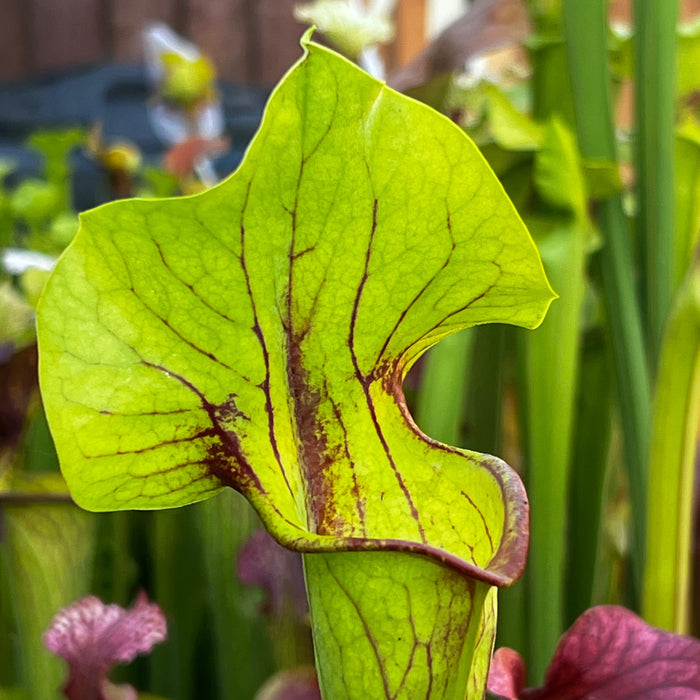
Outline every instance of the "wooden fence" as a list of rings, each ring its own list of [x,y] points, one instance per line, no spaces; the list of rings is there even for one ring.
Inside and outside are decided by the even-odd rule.
[[[22,78],[72,66],[107,60],[138,60],[141,55],[140,31],[150,21],[161,20],[202,47],[214,60],[222,76],[232,80],[268,84],[273,83],[300,53],[299,38],[305,28],[292,18],[293,0],[0,0],[0,79]]]
[[[212,57],[222,78],[252,84],[273,85],[300,55],[299,39],[306,27],[293,19],[293,7],[300,0],[0,0],[0,81],[20,79],[75,66],[106,60],[138,61],[141,55],[140,31],[147,23],[157,20],[165,21],[177,32],[193,41]],[[400,39],[389,53],[391,62],[404,62],[422,46],[426,0],[399,0],[396,17]]]
[[[73,66],[108,60],[137,61],[141,55],[140,31],[149,22],[161,19],[182,35],[192,40],[213,58],[221,76],[227,79],[250,84],[273,85],[300,54],[299,39],[305,28],[293,19],[293,6],[301,0],[0,0],[0,81],[23,79]],[[425,44],[425,8],[427,0],[398,0],[395,17],[398,37],[385,53],[389,69],[405,65]],[[629,17],[631,0],[613,0],[610,11],[618,18]],[[686,18],[700,13],[700,0],[681,0],[681,15]]]

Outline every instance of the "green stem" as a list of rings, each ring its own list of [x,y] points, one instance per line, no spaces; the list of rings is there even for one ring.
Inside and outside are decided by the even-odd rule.
[[[585,276],[585,231],[579,222],[571,221],[538,238],[538,244],[548,278],[560,296],[537,331],[520,334],[524,369],[523,414],[525,428],[527,489],[531,506],[529,559],[526,573],[529,592],[529,672],[533,681],[540,682],[564,628],[566,546],[569,482],[579,343],[579,323]],[[542,232],[542,224],[528,220],[530,230]]]
[[[259,603],[251,598],[251,588],[243,585],[235,574],[235,561],[241,547],[259,524],[259,520],[250,506],[240,494],[228,489],[215,497],[197,506],[197,525],[200,549],[203,557],[206,586],[206,601],[210,611],[212,637],[216,662],[220,698],[250,698],[273,671],[272,656],[263,625],[260,624],[260,616],[254,613]]]
[[[446,444],[459,445],[460,430],[465,409],[466,383],[467,368],[473,345],[475,330],[466,330],[445,339],[429,351],[426,360],[425,369],[417,402],[416,419],[418,424],[427,435]]]
[[[600,257],[602,279],[618,387],[620,412],[631,495],[633,519],[632,548],[633,577],[636,590],[640,590],[644,562],[648,434],[650,423],[650,387],[640,314],[636,299],[633,259],[629,239],[629,232],[620,194],[600,203],[598,218],[604,241]],[[605,160],[613,162],[617,160],[610,94],[610,81],[607,60],[607,0],[563,0],[563,15],[580,151],[584,158]]]
[[[693,537],[693,505],[696,440],[698,420],[700,416],[700,266],[697,259],[680,290],[670,316],[660,358],[659,372],[655,396],[649,479],[647,558],[644,585],[644,617],[652,624],[684,634],[690,633],[690,604],[691,556]]]
[[[679,288],[684,279],[691,261],[694,248],[700,232],[700,124],[694,116],[685,115],[676,131],[675,167],[676,181],[675,271],[674,278],[674,288]]]
[[[678,15],[678,0],[635,0],[636,53],[635,112],[637,132],[637,154],[636,171],[639,214],[638,222],[644,270],[642,278],[651,366],[655,367],[663,336],[665,322],[673,294],[674,262],[674,226],[675,206],[674,183],[674,106],[676,27]]]
[[[3,506],[3,540],[0,549],[0,565],[6,578],[15,630],[14,648],[19,684],[24,690],[26,698],[45,698],[49,700],[58,700],[61,684],[66,678],[64,665],[60,659],[48,651],[42,640],[42,636],[56,613],[88,592],[90,575],[94,557],[94,539],[95,517],[71,504],[43,504],[38,505],[10,504]]]
[[[505,386],[506,344],[512,340],[514,329],[504,325],[488,324],[472,329],[475,337],[470,366],[468,370],[468,399],[463,424],[463,435],[457,445],[464,446],[472,450],[502,456],[503,406]]]
[[[610,353],[602,333],[595,331],[587,334],[582,347],[579,370],[579,387],[574,434],[569,501],[569,518],[566,585],[567,601],[565,625],[570,626],[588,608],[595,604],[594,593],[596,582],[596,565],[599,558],[602,513],[611,431],[612,403]]]
[[[196,533],[196,512],[202,506],[198,504],[177,510],[161,511],[151,514],[151,550],[153,554],[154,586],[153,597],[163,609],[168,618],[168,644],[155,648],[151,656],[151,686],[156,693],[169,697],[191,698],[196,684],[194,670],[196,654],[200,639],[201,622],[204,609],[204,585],[200,545]]]

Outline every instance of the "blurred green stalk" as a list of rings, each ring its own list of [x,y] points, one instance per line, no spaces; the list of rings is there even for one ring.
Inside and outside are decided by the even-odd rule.
[[[260,525],[259,519],[244,497],[229,488],[217,496],[197,505],[197,524],[200,547],[203,555],[206,584],[206,603],[210,613],[213,647],[216,658],[217,679],[220,698],[251,698],[273,671],[273,660],[265,628],[260,615],[257,592],[242,584],[236,574],[236,561],[240,548]]]
[[[525,436],[525,458],[528,495],[531,505],[529,558],[526,573],[528,589],[528,673],[531,681],[538,682],[542,679],[560,637],[564,630],[566,549],[569,483],[576,381],[578,370],[579,324],[584,285],[585,253],[585,235],[578,221],[554,227],[544,238],[536,237],[548,278],[560,298],[553,304],[540,328],[520,335],[523,371],[521,412]],[[533,231],[542,230],[542,223],[527,222]]]
[[[151,689],[159,694],[175,700],[193,700],[196,696],[196,655],[198,647],[201,643],[202,619],[205,607],[205,589],[203,573],[201,546],[196,530],[198,514],[201,503],[181,508],[145,514],[148,521],[140,523],[149,527],[151,537],[149,559],[152,563],[154,586],[152,597],[163,609],[168,619],[168,643],[155,648],[150,657]],[[144,526],[144,536],[148,532]]]
[[[673,293],[674,267],[674,229],[675,207],[674,176],[674,145],[676,66],[675,56],[678,13],[678,0],[635,0],[635,83],[636,155],[636,174],[640,247],[643,265],[642,284],[650,366],[655,369]]]
[[[597,565],[600,559],[600,537],[608,457],[611,440],[612,415],[611,358],[604,335],[598,328],[584,335],[579,366],[579,385],[572,451],[571,477],[569,499],[569,530],[567,539],[566,602],[565,627],[569,627],[588,608],[596,604]]]
[[[2,504],[3,540],[0,549],[0,564],[7,572],[8,590],[16,629],[16,651],[18,659],[19,683],[26,693],[25,697],[46,700],[58,700],[61,685],[66,681],[65,664],[45,647],[42,636],[56,613],[88,592],[94,552],[94,534],[95,516],[79,509],[72,503],[44,503],[39,500],[35,503]],[[58,493],[57,489],[51,489],[36,494]]]
[[[467,377],[467,368],[474,343],[476,330],[468,329],[446,338],[427,353],[421,384],[421,389],[417,396],[416,413],[416,421],[423,432],[434,439],[449,445],[459,445],[461,425],[466,407]]]
[[[647,478],[648,437],[651,420],[650,386],[641,320],[635,292],[634,267],[627,222],[622,205],[622,197],[618,194],[600,203],[597,213],[603,239],[600,261],[608,325],[611,338],[619,396],[619,407],[632,506],[632,564],[634,589],[638,595],[641,589],[644,561]],[[580,152],[584,159],[617,162],[617,158],[610,92],[607,43],[608,33],[606,0],[563,0],[563,17]]]
[[[691,555],[693,548],[693,515],[695,460],[698,421],[700,417],[700,259],[697,254],[674,303],[663,342],[654,402],[654,419],[651,439],[648,511],[647,557],[644,584],[643,613],[646,620],[654,625],[683,634],[690,634]]]
[[[454,444],[473,450],[501,456],[503,451],[505,377],[507,361],[507,346],[512,346],[515,329],[506,325],[488,324],[470,330],[474,337],[467,370],[467,387],[468,395],[462,423],[462,431],[459,441]]]

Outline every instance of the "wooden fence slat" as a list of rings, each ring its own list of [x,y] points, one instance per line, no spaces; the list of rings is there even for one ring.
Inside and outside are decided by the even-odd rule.
[[[690,20],[697,17],[700,13],[700,0],[686,0],[681,3],[680,12],[681,20],[686,21]]]
[[[222,78],[272,86],[300,55],[299,39],[306,27],[292,19],[293,6],[302,0],[0,0],[0,81],[28,78],[47,71],[54,72],[70,66],[104,60],[138,60],[141,55],[140,31],[147,22],[161,18],[176,31],[197,43],[215,62]],[[385,52],[390,68],[405,64],[423,41],[425,0],[399,0],[397,6],[397,45],[386,47]],[[700,0],[681,0],[681,17],[686,20],[700,15]],[[629,18],[631,0],[612,0],[611,15],[616,18]]]
[[[635,0],[612,0],[610,8],[610,15],[613,20],[631,22],[633,14],[632,7]],[[688,21],[700,15],[700,0],[681,0],[679,10],[679,16],[682,21]],[[676,0],[659,0],[663,2],[670,2]]]
[[[274,85],[302,54],[300,40],[307,26],[293,19],[293,8],[300,0],[260,0],[257,4],[257,28],[259,48],[254,55],[254,69],[251,77],[254,82],[266,85]]]
[[[110,9],[111,21],[113,58],[119,61],[137,61],[142,59],[143,53],[141,35],[143,29],[149,24],[156,21],[162,21],[177,31],[175,0],[112,0]]]
[[[426,0],[398,0],[395,10],[395,17],[396,39],[391,46],[389,69],[394,69],[405,65],[416,56],[425,46],[427,42],[425,37],[426,25]]]
[[[26,69],[26,63],[28,59],[28,48],[26,44],[26,23],[24,15],[23,0],[0,0],[0,80],[10,80],[22,74]]]
[[[186,25],[181,32],[213,60],[221,77],[231,80],[242,81],[247,80],[247,42],[250,38],[248,20],[250,3],[245,0],[188,0]]]
[[[38,73],[57,70],[66,67],[94,62],[106,58],[108,49],[102,36],[103,26],[99,0],[27,0],[25,4],[31,13],[33,71]]]

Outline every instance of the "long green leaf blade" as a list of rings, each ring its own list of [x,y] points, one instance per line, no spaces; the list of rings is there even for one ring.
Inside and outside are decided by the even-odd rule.
[[[647,337],[650,355],[650,366],[655,369],[674,290],[675,257],[673,232],[675,227],[674,152],[676,69],[676,27],[678,19],[678,0],[635,0],[635,120],[637,133],[636,173],[639,214],[638,223],[644,272],[640,282],[644,293],[644,303]]]
[[[632,525],[632,556],[633,584],[638,599],[641,588],[644,563],[648,444],[651,416],[651,389],[641,316],[637,300],[634,273],[635,266],[630,244],[629,227],[619,194],[600,202],[598,209],[598,219],[603,239],[600,262],[607,322],[612,344],[626,460],[633,514]],[[563,0],[562,7],[576,117],[576,127],[580,151],[583,158],[617,163],[617,158],[610,90],[610,75],[607,57],[608,26],[605,0],[590,0],[586,2]]]
[[[696,257],[676,298],[664,338],[654,401],[654,418],[651,439],[648,508],[647,557],[644,582],[643,612],[646,620],[651,624],[683,634],[690,633],[691,558],[693,537],[693,509],[697,428],[700,417],[700,266]]]

